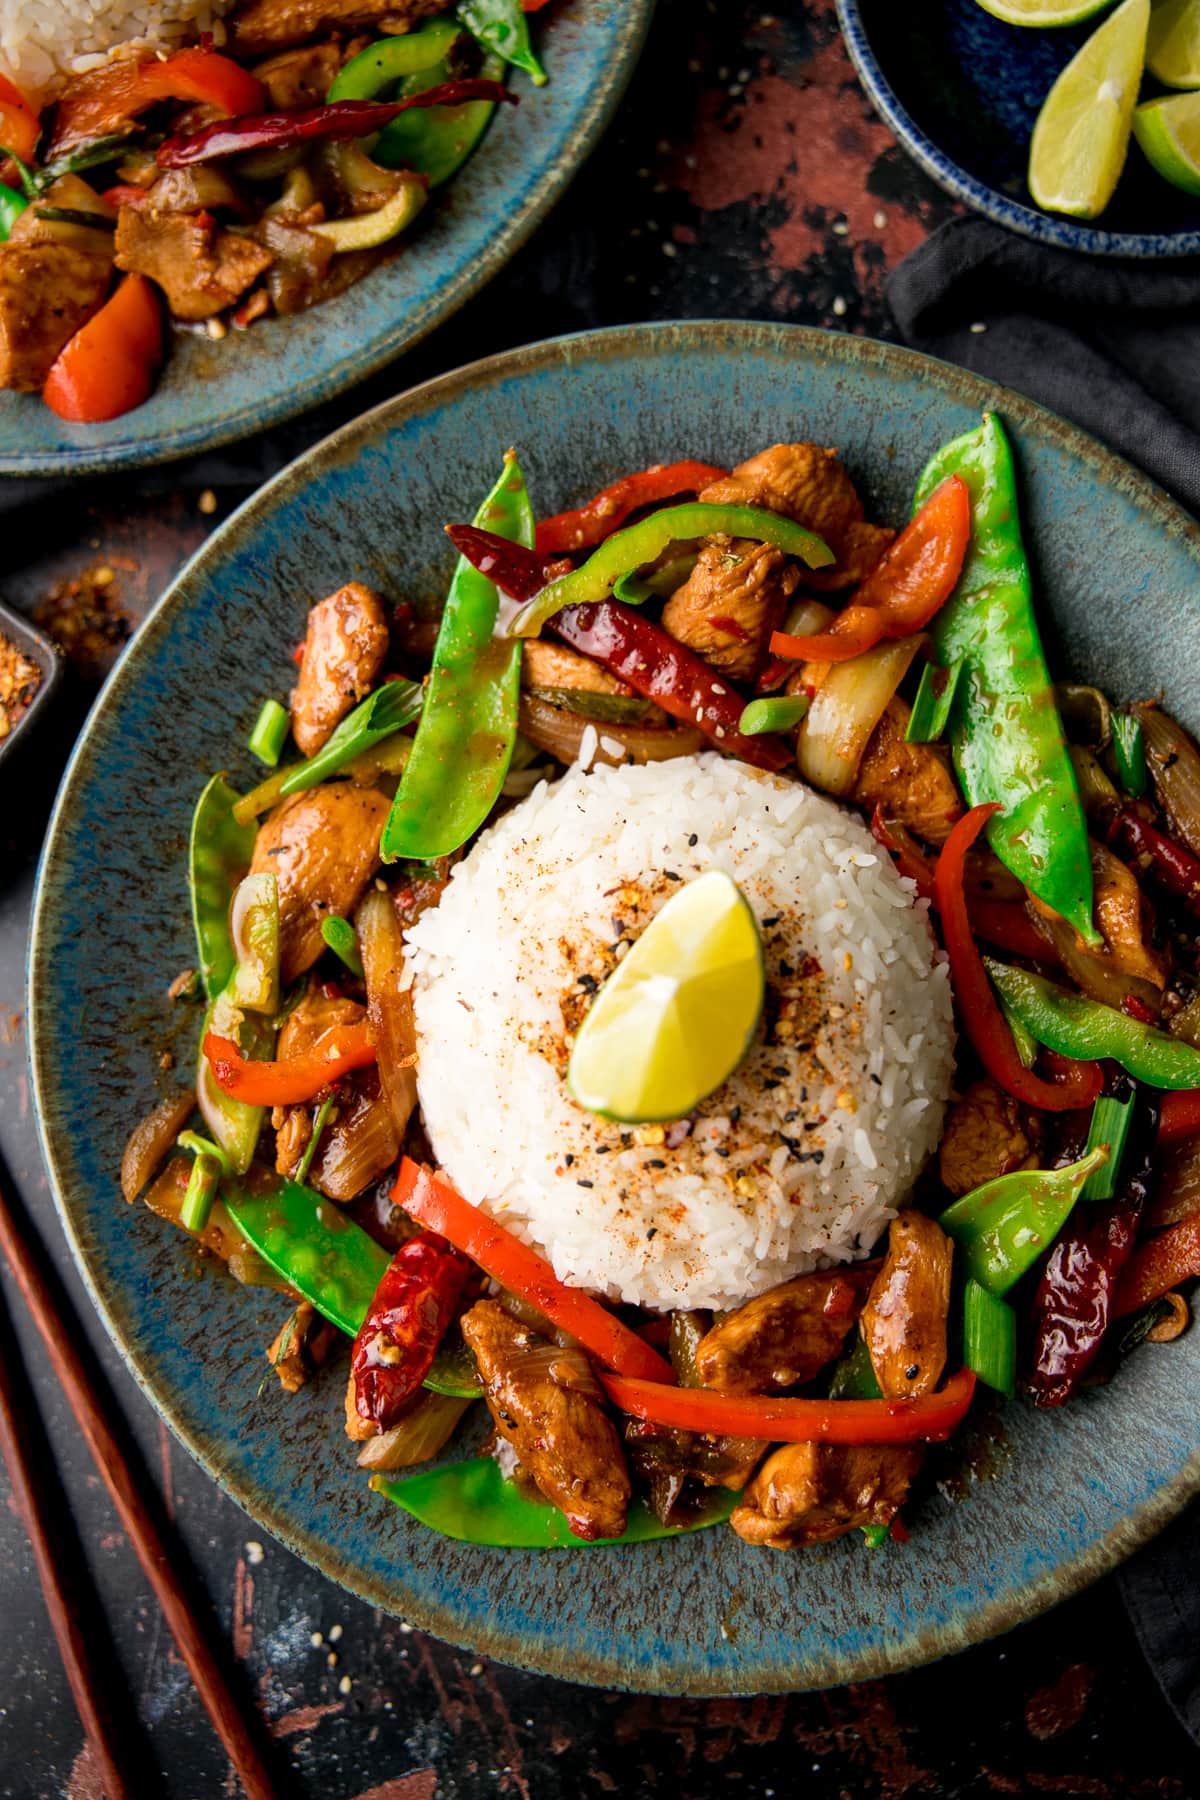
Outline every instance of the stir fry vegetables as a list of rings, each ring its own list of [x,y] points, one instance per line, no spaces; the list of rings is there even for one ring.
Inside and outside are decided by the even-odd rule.
[[[868,1546],[905,1540],[899,1509],[976,1399],[1054,1408],[1110,1374],[1134,1344],[1175,1337],[1191,1317],[1183,1286],[1200,1276],[1200,751],[1158,704],[1050,681],[1035,620],[1011,452],[993,417],[932,459],[900,535],[872,523],[831,450],[777,445],[731,470],[688,458],[633,473],[539,524],[513,451],[471,525],[448,528],[459,553],[434,635],[426,608],[351,582],[312,607],[291,698],[268,696],[240,749],[270,766],[263,781],[213,776],[197,800],[188,854],[196,960],[170,992],[203,1003],[195,1099],[167,1094],[129,1139],[121,1182],[243,1280],[281,1286],[291,1309],[267,1354],[288,1391],[312,1377],[341,1332],[347,1435],[374,1490],[432,1529],[476,1546],[634,1545],[726,1523],[746,1542],[788,1549],[861,1532]],[[625,1278],[582,1286],[575,1252],[539,1235],[509,1191],[482,1198],[444,1150],[427,1015],[431,926],[463,935],[454,865],[533,788],[521,838],[561,763],[667,762],[704,750],[762,771],[749,805],[786,811],[794,775],[871,823],[849,865],[857,882],[880,878],[933,960],[940,939],[961,1035],[941,1144],[862,1259],[662,1310],[616,1302]],[[678,1171],[732,1190],[751,1212],[785,1160],[826,1174],[831,1116],[871,1120],[853,1086],[834,1086],[843,1003],[829,1004],[820,959],[786,955],[731,870],[697,872],[686,862],[608,885],[570,966],[576,986],[549,996],[542,1060],[578,1115],[610,1135],[550,1155],[579,1219],[622,1231],[648,1183],[647,1245],[676,1224]],[[459,78],[462,20],[522,55],[517,0],[470,0],[457,15],[366,47],[340,69],[325,107],[248,125],[241,141],[339,156],[337,133]],[[769,1146],[737,1134],[736,1071],[692,1106],[696,1083],[659,1107],[615,1103],[633,1068],[700,1066],[687,1033],[762,1062],[764,1092],[788,1094]],[[697,901],[715,879],[754,935],[762,986],[747,996],[733,942]],[[494,1450],[406,1476],[487,1411]],[[845,950],[842,970],[855,996],[872,991],[870,938]],[[375,230],[403,183],[351,216],[315,226]],[[248,123],[236,116],[207,125],[193,168]],[[492,986],[490,966],[456,997],[469,1015]],[[483,891],[517,917],[527,896],[512,883]],[[468,1093],[455,1128],[470,1134],[486,1102]],[[595,1008],[650,981],[637,1008]],[[788,1057],[816,1056],[803,1084]]]
[[[150,394],[164,349],[160,305],[151,284],[140,274],[130,273],[104,306],[72,336],[50,368],[41,394],[45,402],[59,417],[72,422],[96,422],[114,418],[141,405]]]

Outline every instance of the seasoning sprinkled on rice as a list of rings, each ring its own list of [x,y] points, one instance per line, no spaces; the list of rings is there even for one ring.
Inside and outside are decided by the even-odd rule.
[[[559,1278],[651,1309],[733,1305],[811,1267],[865,1255],[937,1144],[951,1082],[954,1045],[950,985],[923,911],[859,819],[797,784],[709,754],[639,767],[576,768],[537,790],[490,830],[457,868],[441,905],[423,916],[409,935],[423,1115],[437,1157],[458,1189],[550,1256]],[[745,1063],[686,1124],[629,1128],[588,1114],[571,1102],[563,1079],[574,1035],[598,987],[679,883],[716,866],[739,882],[762,928],[769,999]]]

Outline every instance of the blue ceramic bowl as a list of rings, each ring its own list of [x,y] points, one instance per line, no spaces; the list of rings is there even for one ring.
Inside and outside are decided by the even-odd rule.
[[[44,1146],[66,1231],[111,1334],[143,1388],[191,1452],[262,1527],[367,1600],[476,1651],[553,1675],[650,1691],[726,1694],[833,1684],[902,1668],[986,1637],[1032,1615],[1104,1572],[1161,1526],[1200,1485],[1200,1331],[1132,1357],[1113,1384],[1054,1415],[1014,1402],[983,1418],[937,1458],[911,1518],[912,1542],[868,1553],[858,1539],[788,1556],[748,1548],[726,1530],[631,1549],[541,1553],[470,1548],[434,1536],[368,1490],[344,1436],[339,1373],[286,1398],[274,1383],[256,1398],[282,1302],[197,1265],[179,1234],[121,1198],[116,1176],[126,1133],[157,1097],[163,1048],[186,1070],[195,1054],[199,1009],[166,1001],[170,979],[195,959],[185,889],[185,839],[196,792],[215,768],[254,778],[244,745],[263,695],[286,690],[306,605],[352,576],[416,601],[443,594],[451,565],[442,522],[471,515],[504,447],[517,444],[540,512],[556,512],[628,469],[686,455],[726,464],[777,440],[805,438],[840,447],[878,517],[902,517],[929,450],[998,407],[1017,445],[1046,631],[1057,666],[1127,697],[1158,691],[1191,728],[1200,727],[1200,669],[1193,596],[1200,585],[1200,530],[1142,476],[1056,417],[973,376],[882,344],[797,328],[698,322],[633,328],[551,341],[455,372],[386,404],[326,440],[260,491],[204,546],[143,626],[92,714],[58,799],[40,876],[29,990],[36,1095]]]
[[[1114,198],[1100,220],[1090,224],[1042,212],[1031,202],[1026,179],[1029,144],[1038,112],[1054,80],[1101,19],[1064,29],[1043,30],[1009,26],[992,17],[974,0],[920,0],[920,4],[901,4],[899,0],[837,0],[837,10],[851,59],[869,97],[910,155],[941,187],[968,206],[1011,229],[1049,245],[1094,254],[1157,258],[1200,253],[1200,200],[1178,191],[1156,175],[1133,144]]]
[[[551,80],[539,90],[518,74],[510,82],[522,104],[501,109],[480,146],[460,174],[434,197],[397,254],[342,296],[291,318],[267,320],[215,342],[197,332],[175,332],[157,389],[147,404],[109,423],[77,427],[63,423],[35,396],[0,393],[0,473],[67,475],[146,465],[205,450],[267,428],[322,403],[406,351],[447,319],[505,265],[549,212],[599,139],[631,76],[652,14],[654,0],[562,0],[534,24]]]

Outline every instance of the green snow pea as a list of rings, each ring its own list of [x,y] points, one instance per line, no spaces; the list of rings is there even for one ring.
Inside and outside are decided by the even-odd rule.
[[[643,1502],[635,1501],[630,1507],[626,1529],[619,1538],[587,1541],[572,1534],[562,1513],[549,1502],[526,1497],[513,1481],[504,1476],[493,1458],[485,1457],[455,1463],[398,1481],[380,1475],[371,1479],[370,1486],[440,1534],[471,1544],[510,1548],[583,1549],[671,1538],[727,1521],[741,1495],[720,1488],[706,1490],[694,1520],[685,1526],[664,1526]]]
[[[1087,999],[1039,976],[987,957],[983,959],[990,978],[1006,1007],[1038,1042],[1070,1058],[1091,1061],[1109,1057],[1119,1063],[1130,1075],[1160,1089],[1192,1089],[1200,1087],[1200,1052],[1181,1038],[1177,1038],[1102,1003]]]
[[[1019,1170],[986,1183],[951,1204],[940,1216],[939,1224],[960,1250],[964,1272],[994,1297],[1001,1297],[1052,1244],[1091,1174],[1108,1162],[1109,1146],[1100,1144],[1073,1164],[1057,1169]]]
[[[428,861],[456,850],[481,826],[497,800],[511,759],[517,728],[521,651],[520,641],[495,635],[499,601],[495,585],[460,557],[445,604],[420,724],[381,839],[382,859]],[[534,516],[516,454],[509,452],[501,475],[476,516],[475,524],[530,549],[534,540]]]
[[[189,850],[189,884],[200,974],[207,998],[211,1001],[224,989],[234,971],[236,960],[229,919],[231,901],[236,884],[248,870],[253,854],[256,833],[253,825],[239,824],[232,811],[238,797],[221,773],[207,783],[197,803],[192,820]]]
[[[951,711],[950,736],[956,770],[970,806],[995,801],[1004,809],[988,823],[987,836],[997,856],[1031,892],[1066,919],[1092,945],[1102,941],[1092,922],[1092,880],[1085,816],[1034,614],[1031,575],[1020,532],[1015,472],[1010,447],[998,417],[988,413],[979,427],[943,447],[927,466],[916,488],[915,509],[948,475],[960,474],[971,490],[972,540],[956,591],[931,624],[938,661],[947,668],[961,658],[964,666]]]
[[[459,0],[455,15],[482,46],[528,74],[535,86],[545,85],[548,79],[542,66],[531,47],[528,25],[520,0]]]

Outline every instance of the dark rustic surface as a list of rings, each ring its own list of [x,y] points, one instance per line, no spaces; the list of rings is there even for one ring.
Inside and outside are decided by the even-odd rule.
[[[170,574],[262,472],[269,472],[344,416],[423,375],[530,337],[649,316],[775,316],[888,336],[881,277],[949,208],[899,153],[858,94],[825,0],[766,13],[735,1],[662,0],[645,61],[610,138],[557,217],[512,270],[419,355],[326,413],[257,446],[119,485],[0,489],[9,528],[0,540],[0,591],[21,609],[42,616],[63,640],[70,668],[48,727],[7,766],[0,798],[0,1151],[64,1269],[29,1111],[24,1038],[23,958],[36,852],[57,776],[97,683]],[[572,1800],[609,1795],[777,1795],[904,1797],[1050,1794],[1183,1799],[1200,1791],[1200,1759],[1163,1704],[1142,1663],[1112,1581],[1008,1638],[926,1671],[819,1695],[732,1701],[646,1700],[547,1682],[464,1656],[350,1599],[256,1531],[169,1439],[93,1322],[76,1275],[66,1280],[218,1621],[278,1742],[281,1791],[339,1800]],[[144,1767],[138,1799],[209,1800],[236,1790],[133,1557],[14,1304],[62,1486],[114,1637],[129,1740]],[[99,1800],[12,1504],[0,1516],[0,1795]]]

